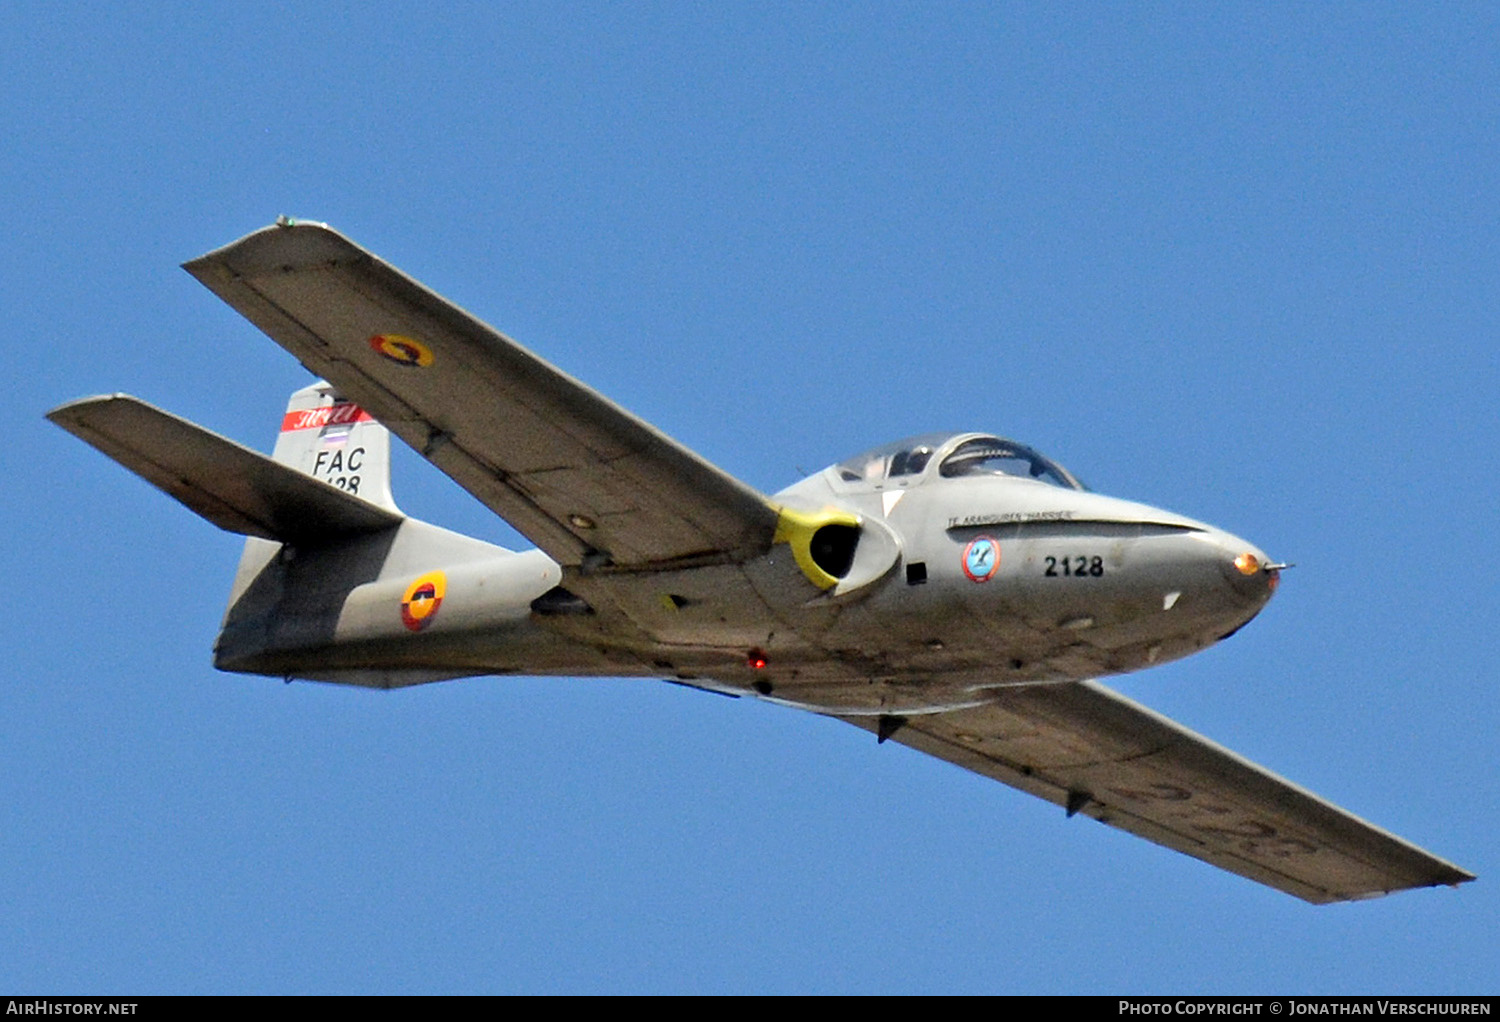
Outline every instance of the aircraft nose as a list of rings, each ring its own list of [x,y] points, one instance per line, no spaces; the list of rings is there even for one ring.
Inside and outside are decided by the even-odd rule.
[[[1237,597],[1259,608],[1269,600],[1278,586],[1281,566],[1270,560],[1261,549],[1238,537],[1216,529],[1208,538],[1221,573]]]

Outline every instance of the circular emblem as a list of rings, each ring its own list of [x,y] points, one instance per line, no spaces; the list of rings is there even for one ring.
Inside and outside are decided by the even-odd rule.
[[[387,359],[400,365],[412,367],[426,367],[433,363],[433,355],[430,349],[420,342],[410,337],[396,334],[374,335],[368,340],[372,349]]]
[[[987,582],[996,572],[1000,563],[1000,549],[996,541],[986,536],[979,536],[970,541],[965,547],[962,559],[962,567],[965,574],[971,581],[978,583]]]
[[[418,633],[432,623],[443,600],[446,587],[446,578],[442,571],[434,571],[420,576],[408,586],[401,603],[401,618],[405,628]]]

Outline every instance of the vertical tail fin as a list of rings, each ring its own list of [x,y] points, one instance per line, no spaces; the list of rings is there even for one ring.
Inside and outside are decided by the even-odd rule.
[[[331,485],[389,512],[401,514],[393,499],[390,480],[390,432],[357,405],[340,396],[330,383],[320,380],[291,394],[271,460]],[[225,620],[226,630],[236,615],[236,606],[268,564],[282,552],[282,543],[250,536],[245,543],[231,592]]]
[[[390,480],[390,435],[388,430],[357,405],[339,395],[330,383],[319,381],[291,395],[272,456],[274,460],[342,489],[382,508],[399,513],[392,495]]]
[[[465,563],[517,556],[504,549],[402,516],[392,500],[390,477],[390,435],[386,428],[321,380],[291,395],[271,459],[277,469],[304,482],[303,474],[340,489],[377,521],[377,526],[302,540],[295,536],[247,538],[215,648],[215,665],[223,670],[307,678],[387,688],[463,676],[476,669],[461,660],[447,667],[433,665],[431,646],[413,643],[413,627],[402,615],[415,584],[443,566],[453,574],[437,576],[460,581]],[[553,564],[550,574],[539,566],[517,598],[521,608],[556,584],[561,572]],[[522,572],[531,572],[530,561],[521,561]],[[307,483],[331,498],[326,487]]]

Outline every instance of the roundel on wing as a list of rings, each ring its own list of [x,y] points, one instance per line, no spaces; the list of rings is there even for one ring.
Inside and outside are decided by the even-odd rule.
[[[987,536],[977,536],[965,546],[962,561],[962,567],[965,575],[972,581],[978,583],[986,582],[997,572],[1000,562],[1000,548],[995,540]]]
[[[418,577],[407,588],[401,602],[401,616],[404,626],[411,631],[418,632],[429,626],[435,618],[446,592],[446,577],[442,571],[433,571]]]
[[[369,342],[372,349],[387,359],[400,365],[411,367],[425,367],[431,365],[434,357],[430,349],[419,341],[411,337],[397,334],[381,334],[370,337]]]

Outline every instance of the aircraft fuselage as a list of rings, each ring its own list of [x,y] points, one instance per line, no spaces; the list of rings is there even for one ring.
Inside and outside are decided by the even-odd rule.
[[[432,526],[407,520],[372,563],[385,569],[367,581],[349,577],[350,548],[324,548],[303,556],[269,542],[247,572],[268,597],[241,601],[220,638],[215,662],[228,670],[389,683],[484,674],[624,675],[659,677],[845,715],[937,712],[982,701],[996,687],[1079,680],[1126,672],[1183,657],[1227,636],[1256,615],[1274,591],[1278,571],[1259,549],[1219,529],[1149,506],[1003,474],[943,478],[931,470],[894,481],[847,480],[836,465],[776,495],[778,505],[813,513],[846,512],[860,520],[856,549],[839,585],[825,591],[809,580],[786,542],[743,564],[710,563],[644,573],[610,568],[565,569],[538,550],[514,553],[451,534],[452,553],[435,562]],[[344,578],[343,592],[317,583],[317,579]],[[403,542],[423,553],[403,566]]]

